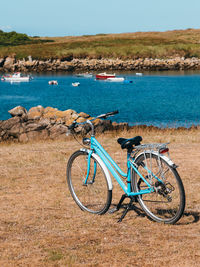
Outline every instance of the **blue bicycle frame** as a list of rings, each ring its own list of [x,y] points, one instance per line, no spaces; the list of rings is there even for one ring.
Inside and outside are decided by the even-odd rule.
[[[124,173],[121,169],[117,164],[104,149],[96,139],[94,136],[91,136],[91,149],[88,156],[88,168],[85,183],[86,184],[88,179],[90,168],[90,161],[92,153],[96,153],[103,161],[110,172],[117,181],[127,196],[133,196],[151,193],[154,192],[154,189],[140,173],[134,164],[134,158],[130,156],[132,155],[129,153],[127,153],[127,173]],[[139,192],[134,192],[132,191],[131,182],[131,173],[132,169],[135,171],[148,187],[148,188],[144,190],[140,190]],[[93,178],[90,183],[93,183],[95,178],[96,171],[96,167],[95,165]],[[123,177],[127,179],[127,187],[126,185],[120,177],[119,174]],[[146,166],[145,168],[149,174],[153,174],[152,173]],[[159,178],[154,175],[153,175],[156,179],[162,182]]]

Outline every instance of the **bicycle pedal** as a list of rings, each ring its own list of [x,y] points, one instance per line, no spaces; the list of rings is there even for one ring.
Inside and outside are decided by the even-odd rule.
[[[115,207],[111,209],[107,212],[110,214],[114,213],[115,212],[119,210],[117,209],[119,208]]]

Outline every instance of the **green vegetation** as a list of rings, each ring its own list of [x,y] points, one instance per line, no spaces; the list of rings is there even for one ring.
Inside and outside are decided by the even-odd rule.
[[[54,40],[47,40],[49,39],[44,40],[40,40],[38,37],[34,37],[32,38],[25,34],[14,32],[16,31],[8,32],[3,32],[1,29],[0,32],[0,47],[15,46],[29,44],[34,44],[44,42],[51,42]],[[34,39],[37,38],[36,40]]]
[[[16,45],[24,44],[32,42],[31,41],[31,39],[25,34],[17,33],[14,31],[10,32],[6,33],[8,32],[2,32],[4,31],[0,30],[0,44],[1,46]]]
[[[187,58],[196,57],[200,58],[200,30],[189,29],[187,30],[182,30],[163,32],[150,32],[142,33],[144,32],[121,34],[106,34],[88,35],[73,37],[38,38],[38,37],[31,38],[26,35],[13,32],[12,33],[7,33],[7,41],[4,41],[4,37],[5,33],[0,32],[0,58],[8,55],[15,54],[17,58],[26,58],[29,54],[35,59],[42,59],[53,58],[57,59],[78,58],[93,58],[97,59],[102,58],[115,58],[126,59],[149,58],[162,58],[183,57]]]

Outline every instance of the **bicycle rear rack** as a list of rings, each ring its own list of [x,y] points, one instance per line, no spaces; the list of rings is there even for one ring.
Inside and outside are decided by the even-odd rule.
[[[159,151],[160,149],[164,149],[164,148],[166,149],[168,144],[169,144],[169,142],[167,143],[158,143],[142,144],[134,147],[134,151],[148,150],[153,151]]]

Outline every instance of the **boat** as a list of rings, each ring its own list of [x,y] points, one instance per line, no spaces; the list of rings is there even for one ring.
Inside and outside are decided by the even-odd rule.
[[[73,85],[72,86],[76,87],[80,85],[80,83],[79,82],[75,82],[71,84]]]
[[[124,83],[129,84],[129,83],[133,83],[133,81],[131,80],[124,80]]]
[[[31,77],[30,75],[26,76],[24,76],[19,72],[17,72],[11,75],[3,75],[1,78],[2,81],[17,82],[26,82],[30,81]]]
[[[99,79],[104,80],[110,78],[115,78],[116,75],[114,74],[101,73],[96,75],[96,79]]]
[[[80,73],[75,75],[78,77],[82,77],[89,78],[93,77],[93,74],[89,73]]]
[[[112,78],[107,78],[108,81],[115,82],[123,82],[125,79],[122,77],[114,77]]]
[[[56,80],[52,80],[47,83],[50,85],[58,85],[58,82]]]
[[[144,74],[142,73],[136,73],[137,76],[142,76]]]

